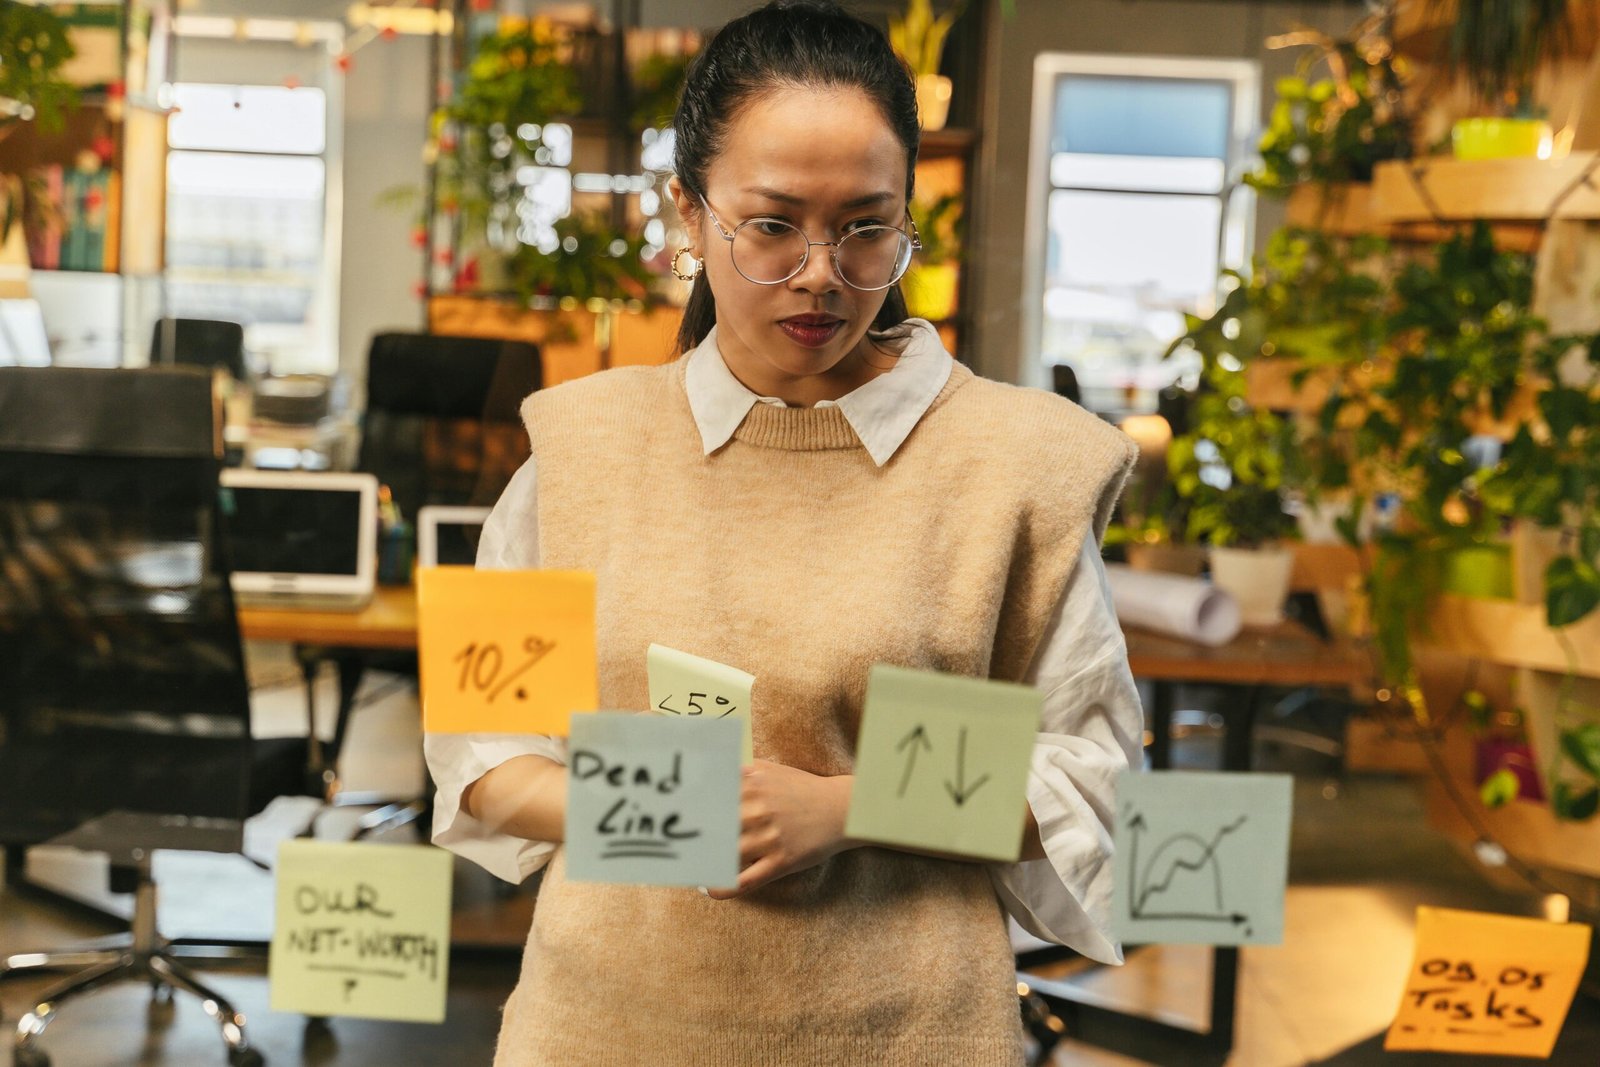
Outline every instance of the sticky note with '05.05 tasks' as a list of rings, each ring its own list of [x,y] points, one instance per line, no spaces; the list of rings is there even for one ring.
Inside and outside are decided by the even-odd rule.
[[[1592,928],[1579,924],[1560,924],[1534,919],[1421,906],[1417,912],[1415,953],[1396,1017],[1385,1038],[1385,1050],[1424,1050],[1459,1053],[1549,1058],[1553,1050],[1588,959]]]
[[[1026,810],[1026,783],[1042,708],[1042,693],[1031,687],[878,664],[870,672],[845,834],[855,839],[1003,861],[1019,857]]]
[[[565,735],[573,712],[593,712],[598,700],[595,578],[585,572],[482,570],[450,566],[418,570],[419,654],[424,726],[430,732],[496,732]]]
[[[740,722],[742,733],[742,762],[752,763],[751,708],[754,677],[745,671],[719,662],[652,643],[647,652],[648,687],[652,710],[660,714],[690,719],[728,719]]]
[[[437,1023],[445,1019],[450,927],[452,859],[448,851],[428,846],[293,840],[281,844],[276,865],[276,915],[269,959],[270,1004],[272,1011]]]
[[[741,723],[731,719],[691,719],[661,715],[604,712],[574,717],[569,742],[565,851],[566,873],[569,880],[681,886],[732,887],[737,883],[741,777],[740,756]]]

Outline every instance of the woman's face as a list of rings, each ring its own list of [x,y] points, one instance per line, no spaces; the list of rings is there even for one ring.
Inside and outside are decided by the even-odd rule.
[[[727,234],[750,218],[780,219],[799,227],[811,242],[834,242],[853,228],[873,223],[905,228],[906,153],[875,103],[862,91],[850,89],[786,88],[765,93],[748,103],[728,125],[721,154],[712,161],[706,175],[706,202]],[[804,269],[783,283],[764,285],[747,280],[734,268],[730,246],[696,198],[674,183],[673,192],[715,296],[719,347],[731,371],[752,391],[804,406],[840,397],[880,372],[869,363],[872,351],[866,333],[889,292],[853,289],[838,276],[827,247],[813,245]]]

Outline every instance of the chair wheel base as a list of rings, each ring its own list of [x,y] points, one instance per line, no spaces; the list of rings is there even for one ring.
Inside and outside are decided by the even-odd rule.
[[[264,1067],[266,1058],[255,1048],[231,1049],[228,1054],[229,1067]]]

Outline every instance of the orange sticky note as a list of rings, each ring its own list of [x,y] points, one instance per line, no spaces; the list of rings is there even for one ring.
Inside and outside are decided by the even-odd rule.
[[[494,732],[567,735],[570,713],[595,711],[598,700],[595,577],[586,572],[479,570],[458,565],[418,570],[419,660],[424,727],[433,733]]]
[[[1416,951],[1398,1013],[1384,1041],[1386,1050],[1418,1050],[1544,1058],[1550,1057],[1587,961],[1592,928],[1585,925],[1420,906],[1417,913]]]

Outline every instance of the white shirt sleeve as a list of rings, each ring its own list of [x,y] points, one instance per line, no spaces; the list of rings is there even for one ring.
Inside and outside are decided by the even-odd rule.
[[[557,843],[532,841],[499,832],[461,809],[461,796],[466,788],[496,766],[522,755],[539,755],[565,765],[567,761],[567,739],[542,735],[490,733],[447,734],[427,733],[424,739],[425,758],[437,788],[434,805],[433,842],[476,863],[507,882],[520,882],[547,863]],[[537,516],[537,478],[534,462],[530,457],[518,471],[494,507],[482,531],[477,560],[479,569],[529,569],[538,567]]]
[[[1038,860],[990,865],[991,879],[1006,909],[1026,931],[1104,963],[1122,963],[1122,949],[1109,933],[1112,902],[1112,827],[1117,775],[1127,767],[1142,764],[1143,713],[1096,543],[1087,537],[1079,565],[1063,595],[1026,679],[1045,693],[1040,731],[1034,750],[1026,796],[1039,827],[1046,857]]]

